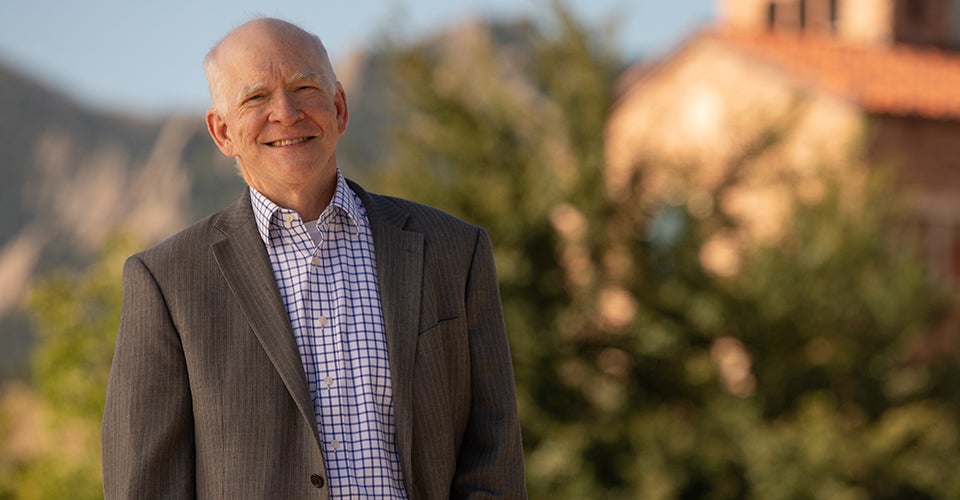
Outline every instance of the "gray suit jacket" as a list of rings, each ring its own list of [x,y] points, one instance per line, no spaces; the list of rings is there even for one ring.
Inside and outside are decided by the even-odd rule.
[[[246,192],[234,205],[197,223],[154,248],[130,257],[124,267],[124,301],[103,421],[103,471],[106,498],[267,498],[276,499],[327,498],[326,472],[308,386],[294,338]],[[393,385],[398,447],[404,480],[411,499],[525,497],[524,472],[513,375],[490,245],[485,232],[436,210],[403,200],[370,194],[351,183],[367,208],[374,242]]]

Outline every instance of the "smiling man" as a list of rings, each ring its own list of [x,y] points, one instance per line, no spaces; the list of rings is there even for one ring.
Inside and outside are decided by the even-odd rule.
[[[343,177],[336,160],[336,143],[349,124],[348,103],[320,39],[291,24],[273,19],[256,19],[235,29],[210,51],[205,64],[213,104],[205,119],[211,136],[225,156],[233,157],[248,187],[235,204],[202,220],[159,245],[129,258],[124,269],[124,302],[103,422],[103,472],[106,498],[525,498],[524,472],[512,369],[489,240],[483,230],[436,210],[403,200],[368,193]]]

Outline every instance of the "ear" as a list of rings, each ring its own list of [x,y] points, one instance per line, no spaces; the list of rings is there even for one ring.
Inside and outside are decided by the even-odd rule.
[[[232,158],[236,156],[231,140],[227,131],[227,123],[219,113],[213,109],[209,109],[206,115],[206,121],[208,132],[218,147],[225,156]]]
[[[346,131],[349,120],[349,112],[345,92],[339,80],[336,84],[337,89],[334,98],[334,102],[337,109],[338,129],[338,133],[342,136]]]

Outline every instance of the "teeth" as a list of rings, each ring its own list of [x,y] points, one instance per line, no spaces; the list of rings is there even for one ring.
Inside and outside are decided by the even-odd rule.
[[[297,144],[303,142],[307,140],[306,138],[299,138],[295,139],[292,139],[276,141],[270,144],[279,147],[292,145]]]

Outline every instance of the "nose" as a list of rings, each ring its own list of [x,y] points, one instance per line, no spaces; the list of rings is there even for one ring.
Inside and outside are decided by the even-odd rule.
[[[298,105],[295,97],[288,92],[283,91],[275,94],[271,104],[270,120],[281,125],[289,125],[297,122],[304,116]]]

